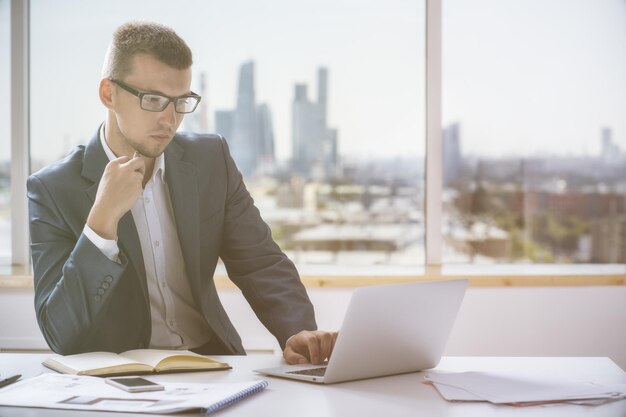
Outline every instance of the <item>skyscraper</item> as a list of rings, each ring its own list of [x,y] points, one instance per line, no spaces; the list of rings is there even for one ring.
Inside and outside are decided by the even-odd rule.
[[[327,122],[328,72],[326,68],[319,68],[318,73],[318,93],[317,102],[310,101],[307,95],[307,86],[303,84],[295,84],[294,99],[292,105],[292,135],[293,153],[292,164],[295,171],[308,178],[329,178],[337,175],[337,130],[328,128]]]
[[[273,168],[275,164],[274,137],[273,126],[271,114],[271,111],[268,105],[264,103],[257,107],[257,142],[258,146],[257,153],[257,169],[261,174],[269,173]]]
[[[604,163],[612,163],[616,162],[620,159],[620,155],[621,151],[618,145],[613,142],[612,135],[612,129],[608,127],[604,127],[601,131],[601,157]]]
[[[455,180],[460,176],[462,169],[462,158],[460,134],[460,128],[459,123],[453,123],[443,129],[442,134],[443,173],[444,183],[449,183]]]
[[[183,129],[187,131],[199,133],[209,133],[208,112],[209,111],[208,104],[206,73],[202,72],[200,74],[200,85],[198,90],[194,90],[202,97],[200,104],[194,113],[188,114],[185,117],[183,123]]]
[[[228,141],[233,158],[244,175],[248,176],[256,173],[261,164],[265,173],[273,168],[274,160],[274,136],[270,110],[267,104],[257,106],[255,94],[254,71],[254,62],[250,61],[241,66],[239,76],[237,103],[235,110],[224,110],[216,111],[215,115],[216,133],[223,135]]]

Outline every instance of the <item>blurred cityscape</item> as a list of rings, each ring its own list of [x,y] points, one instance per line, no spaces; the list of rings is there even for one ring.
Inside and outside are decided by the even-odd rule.
[[[186,118],[181,129],[198,132],[216,132],[226,137],[233,157],[246,179],[246,184],[279,245],[299,264],[386,265],[423,265],[425,261],[424,240],[424,157],[403,157],[362,160],[339,154],[340,132],[328,123],[329,69],[318,67],[316,96],[311,98],[307,84],[294,84],[291,108],[291,157],[287,160],[277,160],[271,107],[266,103],[258,103],[255,94],[255,63],[246,61],[240,68],[236,105],[234,109],[215,109],[214,126],[210,126],[208,100],[203,100],[198,110]],[[463,149],[462,124],[457,122],[444,127],[442,138],[444,186],[442,211],[445,263],[626,263],[626,153],[615,143],[611,127],[598,128],[601,152],[595,155],[577,156],[552,155],[488,158],[474,155]],[[0,163],[0,234],[9,234],[9,161]],[[207,97],[205,74],[200,74],[200,95]],[[9,251],[8,239],[1,239],[0,254]],[[52,161],[32,161],[33,170]]]
[[[215,111],[215,132],[227,137],[234,158],[245,177],[249,188],[281,247],[305,262],[375,264],[424,264],[424,158],[403,158],[356,161],[338,153],[339,131],[328,125],[327,109],[329,72],[327,68],[317,69],[317,99],[309,98],[307,85],[295,84],[292,105],[292,154],[288,164],[276,162],[271,110],[267,104],[257,104],[255,97],[254,62],[246,62],[240,69],[236,109]],[[484,158],[463,152],[461,123],[453,123],[443,129],[443,157],[444,179],[443,208],[444,261],[477,263],[510,262],[548,263],[626,263],[626,155],[613,140],[611,128],[599,128],[601,151],[599,155],[587,156],[542,155],[531,157]],[[201,111],[189,119],[189,130],[210,131]]]
[[[266,103],[257,103],[255,92],[254,62],[245,62],[240,69],[236,105],[235,109],[219,109],[214,112],[215,127],[207,125],[206,107],[185,119],[185,130],[219,133],[227,139],[233,158],[246,179],[246,184],[279,245],[298,262],[305,263],[383,264],[404,265],[424,264],[423,223],[423,158],[394,158],[389,160],[357,161],[339,157],[338,149],[339,131],[328,124],[328,86],[329,72],[327,68],[318,68],[316,97],[310,97],[307,84],[295,84],[291,107],[291,158],[286,162],[276,159],[271,108]],[[205,83],[201,81],[200,94],[206,96]]]
[[[470,260],[482,257],[503,262],[525,261],[536,263],[626,263],[626,155],[613,140],[611,128],[600,128],[601,153],[595,156],[540,156],[519,158],[515,157],[491,159],[476,157],[462,151],[462,130],[460,124],[454,122],[443,130],[444,202],[444,234],[447,246],[469,256]]]

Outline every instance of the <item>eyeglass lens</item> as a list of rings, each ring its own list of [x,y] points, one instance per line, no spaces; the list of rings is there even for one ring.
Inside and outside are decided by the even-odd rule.
[[[162,111],[166,108],[170,101],[168,98],[160,95],[152,94],[143,94],[141,101],[141,106],[144,110],[153,111]],[[191,96],[189,97],[181,97],[175,100],[175,110],[180,113],[189,113],[194,111],[199,101],[196,97]]]

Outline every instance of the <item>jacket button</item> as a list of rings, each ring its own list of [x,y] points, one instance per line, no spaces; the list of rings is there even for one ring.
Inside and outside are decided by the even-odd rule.
[[[103,282],[105,283],[102,283],[101,287],[105,289],[108,289],[110,285],[108,282]]]
[[[106,276],[105,279],[106,282],[110,283],[114,280],[113,279],[110,275],[108,276]]]
[[[102,298],[100,295],[96,295],[95,297],[94,295],[94,300],[97,302],[101,301],[101,297]]]
[[[103,295],[105,291],[103,291],[105,290],[101,288],[97,290],[97,292],[99,295]]]

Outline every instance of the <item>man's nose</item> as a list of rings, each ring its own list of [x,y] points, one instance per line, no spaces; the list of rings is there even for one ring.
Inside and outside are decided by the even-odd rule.
[[[175,110],[175,106],[174,102],[170,102],[165,109],[161,112],[160,117],[161,120],[171,125],[174,125],[176,121],[176,116],[177,114]]]

